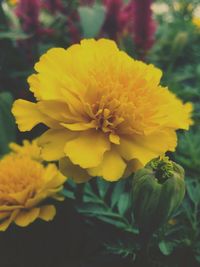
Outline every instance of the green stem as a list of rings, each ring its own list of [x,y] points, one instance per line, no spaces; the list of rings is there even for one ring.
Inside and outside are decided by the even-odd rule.
[[[140,240],[139,240],[141,247],[139,252],[136,258],[136,261],[134,267],[147,267],[148,265],[148,260],[149,248],[150,242],[152,235],[153,234],[148,234],[146,235],[140,234]]]

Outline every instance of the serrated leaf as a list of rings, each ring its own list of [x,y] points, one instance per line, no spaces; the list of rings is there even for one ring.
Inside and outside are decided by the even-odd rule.
[[[8,144],[13,141],[15,141],[16,135],[16,128],[14,119],[11,113],[11,108],[13,100],[12,96],[9,93],[5,92],[0,94],[0,154],[4,154],[8,152],[9,151]]]
[[[75,189],[76,188],[76,184],[73,180],[69,178],[68,180],[67,178],[67,183],[71,188]]]
[[[200,201],[200,183],[196,182],[195,183],[189,182],[187,182],[187,191],[189,196],[193,203],[199,203]]]
[[[129,194],[127,193],[123,193],[120,197],[119,195],[119,200],[117,204],[118,209],[120,214],[123,215],[124,215],[127,210],[129,206],[129,199],[130,201]]]
[[[125,186],[124,181],[119,181],[114,184],[114,188],[111,196],[111,206],[112,208],[116,205],[119,200],[120,195],[124,192],[124,190]]]
[[[70,191],[66,189],[62,189],[64,190],[61,190],[60,194],[64,196],[65,197],[69,198],[70,199],[75,199],[75,197],[74,192]]]
[[[91,7],[83,6],[78,8],[79,15],[80,17],[80,21],[83,32],[84,37],[87,38],[96,37],[98,34],[104,22],[105,18],[105,7],[101,5],[97,4],[96,4]]]
[[[106,181],[101,178],[97,178],[97,184],[100,197],[104,198],[107,192],[107,191],[109,188],[110,183]]]
[[[116,227],[122,229],[126,228],[126,224],[122,222],[117,220],[110,217],[104,216],[98,216],[98,220],[99,219],[104,222],[108,223],[115,226]]]
[[[77,207],[77,209],[79,212],[84,214],[88,216],[94,217],[100,215],[106,215],[104,216],[108,215],[107,211],[106,211],[105,207],[99,205],[94,203],[86,203],[82,204],[83,205]]]

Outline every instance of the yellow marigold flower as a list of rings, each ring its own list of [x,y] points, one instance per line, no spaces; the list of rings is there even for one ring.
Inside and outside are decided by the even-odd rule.
[[[35,160],[42,161],[41,154],[41,149],[38,145],[37,143],[37,139],[36,139],[32,141],[24,140],[23,141],[22,145],[21,145],[14,143],[10,143],[9,146],[13,153],[15,153],[19,155],[24,156],[30,157],[30,158]]]
[[[191,123],[190,114],[192,108],[191,104],[183,104],[173,93],[159,85],[162,72],[153,66],[133,59],[118,49],[115,43],[111,40],[101,39],[97,41],[91,39],[83,40],[80,44],[72,45],[69,49],[56,48],[50,49],[35,66],[37,73],[29,77],[30,90],[34,93],[37,103],[33,103],[20,99],[15,102],[12,110],[21,131],[28,131],[41,122],[50,128],[39,139],[39,143],[42,148],[42,156],[46,161],[60,160],[60,170],[69,177],[73,177],[78,182],[86,181],[92,176],[102,176],[105,180],[113,181],[129,174],[139,167],[143,166],[150,160],[168,151],[174,151],[177,143],[175,130],[180,129],[188,129]]]
[[[50,197],[59,200],[63,200],[59,193],[66,178],[60,173],[55,164],[50,164],[45,167],[39,162],[21,154],[12,153],[9,155],[4,157],[0,162],[0,231],[5,231],[9,226],[13,222],[19,226],[25,227],[38,218],[47,221],[51,220],[54,218],[56,211],[54,205],[43,204],[43,201]]]
[[[193,23],[196,27],[200,29],[200,18],[198,17],[194,17],[192,20]]]

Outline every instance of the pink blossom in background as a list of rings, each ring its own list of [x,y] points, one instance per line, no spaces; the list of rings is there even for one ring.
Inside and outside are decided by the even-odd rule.
[[[62,12],[64,8],[62,1],[63,0],[43,0],[42,2],[42,6],[47,9],[50,13],[55,14],[57,11],[61,11]]]
[[[75,11],[71,13],[67,18],[67,26],[70,38],[72,43],[76,43],[80,41],[81,37],[80,31],[77,25],[75,24],[79,24],[76,22],[79,22],[79,17],[77,11]]]
[[[95,2],[95,0],[80,0],[80,4],[83,5],[93,5]]]
[[[133,0],[131,1],[131,5],[133,20],[133,28],[134,42],[139,52],[140,50],[141,57],[145,57],[146,52],[151,48],[154,42],[154,37],[156,29],[156,24],[152,16],[152,12],[151,8],[152,0]]]
[[[22,27],[25,33],[34,33],[39,31],[40,30],[39,17],[40,7],[41,5],[40,0],[19,0],[19,1],[16,8],[16,13],[17,15],[20,19],[22,23]]]
[[[130,8],[130,4],[125,4],[123,0],[103,0],[103,4],[105,5],[107,11],[106,18],[103,28],[103,31],[107,34],[109,38],[116,40],[114,41],[119,41],[119,38],[123,36],[124,34],[129,32],[132,19],[131,9]]]

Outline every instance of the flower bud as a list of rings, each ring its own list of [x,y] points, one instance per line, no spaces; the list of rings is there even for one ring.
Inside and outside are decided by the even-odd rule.
[[[185,193],[184,172],[183,168],[179,165],[174,162],[170,161],[167,157],[160,159],[155,159],[149,162],[146,166],[135,173],[133,180],[133,199],[134,215],[139,227],[141,233],[146,234],[151,234],[170,218],[173,213],[182,201]]]

